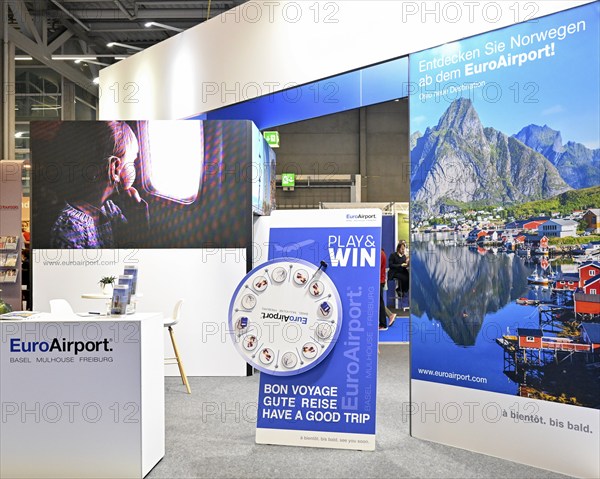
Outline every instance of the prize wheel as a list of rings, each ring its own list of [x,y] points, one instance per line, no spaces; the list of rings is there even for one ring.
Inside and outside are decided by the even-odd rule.
[[[230,304],[229,313],[229,331],[237,350],[247,362],[257,369],[268,374],[285,376],[299,374],[316,366],[331,352],[339,335],[342,321],[342,307],[337,288],[324,270],[304,260],[283,258],[269,261],[257,267],[247,274],[237,287]]]

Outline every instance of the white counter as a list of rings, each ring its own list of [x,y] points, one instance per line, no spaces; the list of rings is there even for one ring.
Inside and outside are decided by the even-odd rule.
[[[140,478],[145,476],[165,454],[163,319],[161,314],[144,313],[120,317],[100,317],[94,318],[58,317],[46,314],[23,320],[0,320],[0,478]]]

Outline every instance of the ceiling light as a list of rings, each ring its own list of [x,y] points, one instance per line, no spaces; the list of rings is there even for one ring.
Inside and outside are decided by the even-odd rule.
[[[109,66],[109,64],[92,60],[85,60],[86,63],[102,66]],[[75,63],[78,64],[82,62],[84,60],[75,60]]]
[[[142,48],[126,44],[115,42],[109,42],[108,44],[107,42],[107,47],[111,48],[115,46],[120,46],[120,47],[134,50],[138,51],[142,51],[144,49]]]
[[[55,60],[64,60],[68,61],[73,60],[92,60],[96,58],[94,55],[87,54],[85,55],[52,55],[52,59]]]
[[[117,60],[122,60],[130,55],[116,54],[112,54],[81,54],[61,55],[59,54],[50,56],[52,60],[63,60],[67,61],[72,60],[72,61],[83,60],[92,61],[98,58],[114,58]],[[15,55],[15,60],[19,60],[26,61],[33,60],[33,57],[28,55]]]
[[[18,131],[20,132],[16,132],[14,136],[16,137],[14,138],[24,138],[25,132],[23,131]]]
[[[95,77],[93,80],[94,85],[95,84],[99,84],[100,80],[99,77]]]
[[[161,28],[178,32],[182,32],[185,30],[184,29],[164,24],[156,22],[151,21],[146,23],[145,22],[145,27],[149,28],[154,26],[157,27]]]

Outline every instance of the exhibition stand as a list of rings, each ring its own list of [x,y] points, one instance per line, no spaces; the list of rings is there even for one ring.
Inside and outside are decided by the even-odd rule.
[[[348,4],[335,29],[306,16],[296,26],[298,35],[282,35],[287,19],[265,15],[254,25],[231,17],[196,28],[101,71],[101,87],[135,84],[141,88],[135,102],[115,101],[107,94],[100,100],[100,118],[188,118],[256,97],[302,85],[409,54],[410,77],[397,95],[410,97],[411,187],[411,223],[474,225],[534,201],[548,200],[550,214],[563,207],[558,196],[599,186],[586,182],[598,176],[593,168],[598,149],[598,2],[540,2],[533,14],[524,6],[495,1],[496,16],[463,11],[455,23],[445,19],[445,29],[398,1],[373,35],[353,35],[378,9]],[[529,306],[516,306],[514,293],[527,286],[527,272],[519,258],[490,251],[470,251],[453,239],[411,236],[411,402],[397,406],[404,419],[410,418],[412,436],[586,478],[599,476],[598,340],[586,333],[588,324],[568,324],[553,306],[547,316]],[[82,277],[92,286],[101,274],[131,262],[131,253],[140,263],[149,310],[169,310],[176,297],[187,296],[191,319],[184,334],[198,375],[245,374],[246,362],[235,355],[229,335],[257,318],[237,315],[248,299],[235,288],[252,263],[280,260],[292,271],[302,259],[313,276],[331,245],[339,252],[329,257],[328,276],[346,304],[330,303],[333,313],[350,310],[359,299],[339,261],[371,256],[350,243],[345,220],[367,220],[359,217],[341,219],[333,238],[327,237],[331,222],[316,227],[312,216],[296,223],[278,223],[277,215],[255,222],[265,243],[252,237],[251,180],[236,181],[252,163],[251,128],[246,129],[243,143],[234,126],[230,140],[216,125],[201,155],[205,162],[192,195],[170,203],[154,191],[143,192],[156,213],[148,244],[120,245],[91,258],[84,251],[55,249],[50,241],[37,244],[35,305],[44,304],[66,287],[79,299]],[[164,415],[162,371],[162,325],[159,315],[137,315],[120,319],[108,318],[90,323],[44,317],[2,323],[0,398],[2,403],[1,474],[13,477],[143,477],[164,453]],[[261,374],[256,442],[272,444],[316,445],[359,449],[375,450],[376,336],[376,290],[365,289],[368,299],[359,303],[368,313],[353,321],[336,317],[335,327],[347,342],[325,351],[319,366],[296,375]],[[289,314],[277,297],[259,317],[285,322]],[[263,295],[261,271],[252,271],[240,288],[254,288],[257,298]],[[232,48],[218,57],[203,54],[221,39]],[[339,395],[354,407],[351,413],[329,402]],[[331,415],[329,423],[312,422],[314,408]],[[242,333],[241,353],[250,356],[252,337]],[[42,200],[33,211],[40,226],[45,216]],[[303,335],[295,359],[313,359],[299,352],[309,346]],[[363,443],[342,442],[349,428]],[[276,62],[272,58],[306,58],[307,62]],[[558,158],[571,145],[567,168]],[[357,279],[377,285],[375,274]],[[398,38],[398,17],[407,25]],[[252,55],[268,44],[269,55]],[[284,287],[272,283],[269,290],[282,292]],[[455,8],[474,2],[447,2]],[[598,209],[595,199],[580,203]],[[547,18],[543,15],[582,5]],[[582,322],[598,324],[593,314]],[[244,164],[233,152],[244,151]],[[370,246],[379,251],[378,235]],[[231,294],[229,325],[225,320]],[[536,138],[536,127],[547,133]],[[250,2],[259,7],[273,2]],[[291,308],[295,317],[306,315]]]
[[[90,322],[79,317],[38,313],[25,318],[0,320],[0,399],[2,406],[2,420],[0,424],[0,476],[15,478],[143,478],[165,454],[165,432],[163,318],[161,314],[145,313],[116,317],[99,317]]]

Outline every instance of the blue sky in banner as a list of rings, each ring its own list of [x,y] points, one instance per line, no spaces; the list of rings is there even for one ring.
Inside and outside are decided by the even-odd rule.
[[[460,97],[471,98],[484,127],[492,127],[511,136],[529,124],[546,125],[562,133],[563,142],[572,141],[581,143],[590,148],[600,148],[600,89],[600,1],[595,3],[428,50],[410,56],[410,82],[421,86],[411,96],[411,132],[419,131],[424,132],[427,127],[435,126],[452,101]],[[466,84],[473,84],[471,89],[455,91]]]

